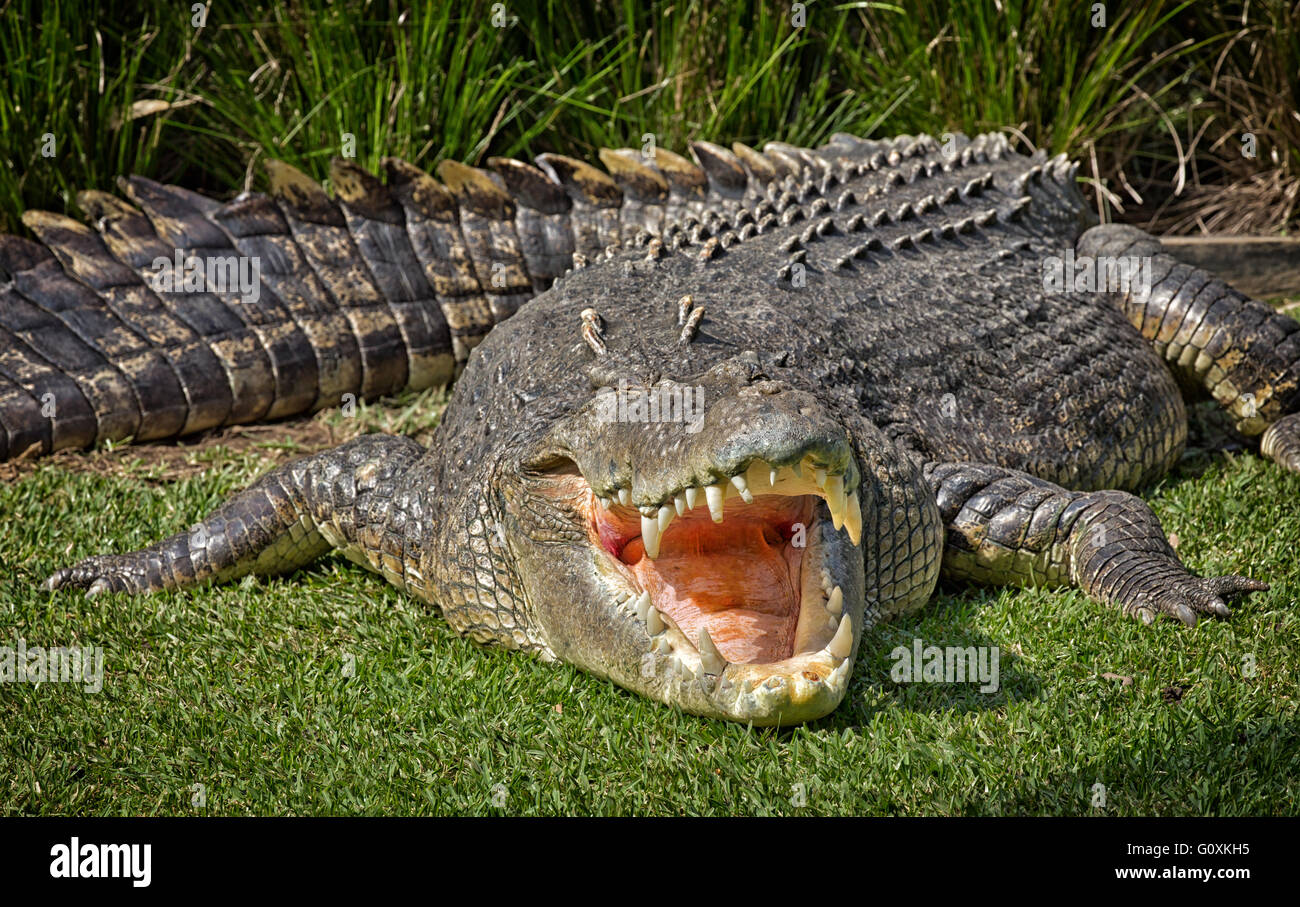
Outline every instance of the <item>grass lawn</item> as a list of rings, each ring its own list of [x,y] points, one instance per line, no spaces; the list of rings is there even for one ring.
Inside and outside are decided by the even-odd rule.
[[[356,420],[329,413],[283,425],[237,428],[196,443],[65,453],[34,463],[0,464],[0,645],[103,647],[105,685],[0,683],[0,814],[628,813],[679,814],[1295,814],[1300,791],[1297,679],[1300,675],[1300,480],[1250,455],[1191,450],[1180,471],[1147,494],[1190,567],[1204,573],[1245,573],[1274,583],[1226,621],[1144,627],[1070,592],[950,589],[923,612],[867,634],[846,702],[826,720],[790,730],[755,729],[687,717],[576,671],[458,640],[435,611],[337,557],[289,577],[138,598],[45,592],[39,584],[53,571],[94,553],[135,549],[186,526],[256,475],[291,456],[379,428],[427,439],[446,396],[426,393],[363,408]],[[601,146],[685,148],[689,139],[817,144],[839,129],[873,137],[915,132],[1007,130],[1018,146],[1071,152],[1102,209],[1140,222],[1277,232],[1293,226],[1300,139],[1294,118],[1300,39],[1292,4],[1166,3],[1113,6],[1105,28],[1086,3],[963,2],[769,4],[731,0],[410,4],[230,0],[196,23],[188,4],[146,0],[113,20],[88,0],[0,1],[0,126],[10,167],[0,167],[0,231],[21,231],[20,213],[37,207],[76,214],[75,193],[131,171],[228,199],[240,186],[264,187],[261,162],[275,157],[323,179],[332,155],[352,153],[371,170],[387,154],[421,165],[558,151],[592,160]],[[889,653],[917,637],[927,645],[1000,647],[1001,690],[985,696],[974,685],[894,684]],[[1259,157],[1238,154],[1242,133],[1259,139]]]
[[[51,571],[92,553],[136,548],[184,527],[257,474],[294,453],[286,434],[328,444],[326,433],[393,428],[426,438],[439,400],[429,394],[364,410],[358,425],[341,427],[338,414],[284,426],[239,431],[191,448],[145,447],[65,455],[17,468],[0,486],[0,645],[103,646],[104,689],[90,694],[76,684],[0,684],[0,814],[556,814],[1294,814],[1300,796],[1299,615],[1300,480],[1249,454],[1190,452],[1181,471],[1147,494],[1187,563],[1201,572],[1243,572],[1274,583],[1225,621],[1205,621],[1190,631],[1168,620],[1146,629],[1071,592],[947,589],[921,614],[876,628],[865,638],[847,700],[828,719],[778,731],[705,721],[647,701],[566,666],[546,665],[520,654],[484,650],[454,635],[436,612],[337,557],[290,577],[145,597],[46,593],[38,585]],[[972,684],[894,684],[889,652],[918,636],[927,645],[997,645],[1001,651],[1001,690],[985,696]]]

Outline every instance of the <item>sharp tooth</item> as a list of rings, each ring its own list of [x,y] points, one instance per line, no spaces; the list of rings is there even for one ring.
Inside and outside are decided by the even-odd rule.
[[[694,509],[696,505],[698,490],[695,486],[687,487],[684,493],[686,504],[688,509]]]
[[[826,603],[826,609],[831,613],[837,615],[841,614],[843,602],[843,594],[840,586],[835,586],[830,595]]]
[[[778,469],[774,467],[770,469],[769,478],[769,485],[773,487],[776,483],[778,478]]]
[[[658,521],[657,517],[651,517],[643,514],[641,518],[641,534],[646,555],[652,559],[657,557],[659,553],[660,534]]]
[[[667,505],[664,505],[659,508],[657,516],[658,528],[660,535],[665,532],[675,515],[674,508]]]
[[[820,488],[824,486],[827,480],[827,470],[823,468],[817,468],[814,473],[815,477],[815,482],[818,488]]]
[[[623,506],[628,506],[630,499],[630,492],[628,488],[618,488],[618,497],[619,503]]]
[[[721,483],[716,483],[705,487],[706,498],[712,519],[716,523],[721,523],[723,520],[723,512],[724,488]]]
[[[644,622],[647,621],[649,613],[652,609],[651,595],[649,591],[645,591],[636,599],[634,605],[638,618]]]
[[[727,662],[717,649],[710,637],[706,628],[701,626],[699,633],[699,641],[698,648],[701,658],[701,666],[706,674],[715,675],[721,675],[727,666]]]
[[[832,516],[832,521],[835,529],[839,530],[844,522],[844,515],[846,508],[846,500],[844,492],[844,481],[843,476],[833,476],[825,482],[824,494]]]
[[[648,631],[651,636],[656,636],[663,632],[666,627],[663,617],[657,609],[651,607],[647,613],[646,623]]]
[[[852,620],[850,615],[845,615],[836,634],[825,650],[835,658],[840,659],[847,658],[851,651],[853,638]]]
[[[862,529],[862,518],[860,502],[858,493],[855,489],[848,497],[847,507],[844,519],[844,524],[852,543],[856,546],[860,545]]]
[[[731,478],[732,484],[736,487],[742,498],[748,504],[753,504],[753,495],[749,490],[746,480],[743,475],[737,475]]]
[[[802,461],[797,461],[792,468],[794,474],[796,478],[803,479],[802,468]]]

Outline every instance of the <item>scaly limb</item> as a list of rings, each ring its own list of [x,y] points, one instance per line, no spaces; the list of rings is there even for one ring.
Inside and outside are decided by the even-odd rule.
[[[195,526],[133,553],[93,556],[71,567],[59,570],[46,581],[47,589],[81,588],[93,595],[108,591],[147,592],[229,581],[249,574],[270,575],[294,571],[335,549],[406,589],[410,577],[419,575],[418,557],[404,549],[405,534],[389,531],[397,517],[404,521],[409,515],[397,488],[397,480],[425,451],[409,438],[370,434],[332,449],[280,466],[237,494]]]
[[[1194,627],[1200,614],[1231,615],[1225,599],[1238,594],[1268,589],[1265,583],[1235,575],[1205,578],[1189,572],[1172,549],[1156,516],[1141,499],[1121,491],[1074,492],[1017,471],[994,466],[966,463],[927,464],[925,474],[935,492],[946,533],[942,575],[986,584],[1072,586],[1149,624],[1161,613]]]

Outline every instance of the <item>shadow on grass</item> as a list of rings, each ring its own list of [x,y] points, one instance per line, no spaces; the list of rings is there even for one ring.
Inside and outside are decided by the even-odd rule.
[[[849,688],[841,705],[829,716],[807,725],[810,729],[831,731],[860,730],[878,713],[899,709],[932,716],[997,711],[1015,702],[1039,698],[1043,687],[1039,678],[1023,667],[1023,661],[1002,642],[972,629],[974,613],[989,599],[987,590],[966,588],[937,596],[918,612],[875,625],[863,636]],[[781,728],[780,735],[786,737],[795,729]],[[919,647],[920,664],[915,659]]]

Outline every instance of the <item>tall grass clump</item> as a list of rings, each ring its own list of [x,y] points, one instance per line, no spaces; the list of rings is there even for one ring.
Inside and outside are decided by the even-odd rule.
[[[1003,129],[1024,149],[1040,147],[1077,156],[1101,214],[1178,227],[1280,228],[1293,218],[1300,153],[1295,6],[1282,2],[1109,4],[1102,23],[1093,4],[1079,0],[972,0],[959,4],[926,0],[814,0],[799,5],[748,0],[627,0],[433,3],[343,2],[323,6],[292,0],[212,4],[203,23],[169,0],[145,0],[121,13],[87,0],[0,0],[0,51],[6,60],[0,110],[8,166],[0,171],[0,228],[12,231],[28,206],[67,210],[75,188],[109,186],[116,175],[133,170],[223,195],[259,184],[258,160],[275,156],[324,180],[331,155],[349,153],[371,168],[385,155],[400,155],[430,169],[444,157],[479,163],[488,155],[530,156],[552,150],[590,158],[600,146],[640,146],[649,132],[660,146],[681,150],[693,138],[814,144],[841,130],[864,135]],[[1228,139],[1250,125],[1267,151],[1248,164],[1231,157]],[[1223,186],[1267,201],[1257,218],[1212,193]],[[40,154],[46,133],[61,143],[54,159]],[[1197,215],[1185,207],[1192,201],[1211,206]]]

